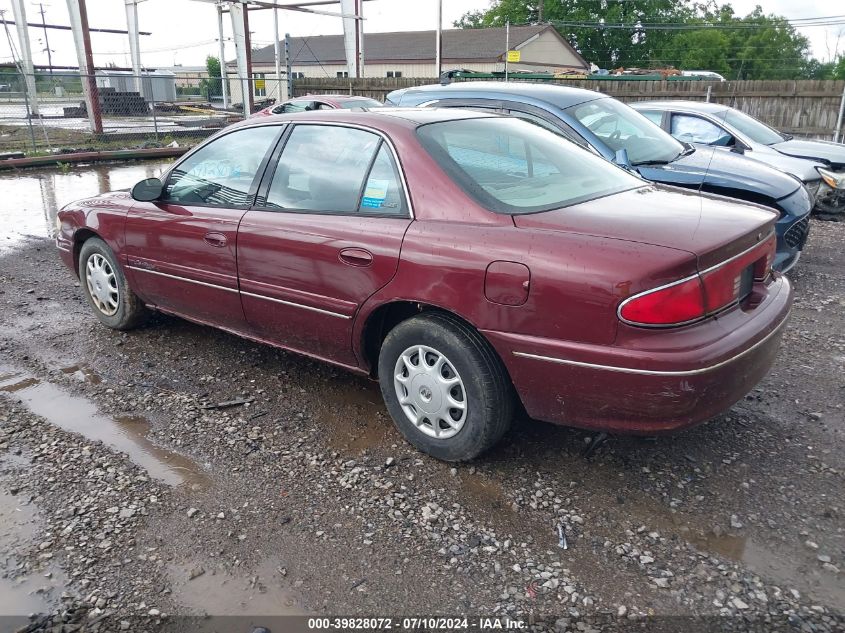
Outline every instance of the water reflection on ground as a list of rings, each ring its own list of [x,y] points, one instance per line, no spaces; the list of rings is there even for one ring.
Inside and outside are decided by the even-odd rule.
[[[72,201],[107,191],[129,188],[141,179],[159,176],[170,161],[138,161],[130,163],[112,163],[89,165],[70,165],[67,169],[52,168],[0,171],[0,252],[6,252],[30,237],[53,237],[57,210]]]

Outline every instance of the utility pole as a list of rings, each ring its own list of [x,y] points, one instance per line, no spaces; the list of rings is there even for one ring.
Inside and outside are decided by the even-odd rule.
[[[225,59],[225,49],[223,23],[223,15],[222,6],[217,4],[218,24],[218,31],[219,55],[221,74],[221,88],[223,103],[223,110],[229,110],[227,67]]]
[[[67,0],[69,16],[74,37],[80,77],[82,81],[87,113],[90,121],[91,131],[95,134],[103,134],[103,128],[98,86],[96,80],[87,11],[86,0]]]
[[[436,77],[440,78],[442,71],[442,0],[437,0],[437,17],[436,40]]]
[[[24,88],[29,92],[28,96],[29,102],[28,116],[39,117],[36,80],[28,29],[24,0],[12,0],[12,6],[18,38],[22,78],[24,82]]]
[[[275,66],[276,82],[277,100],[282,101],[281,80],[281,66],[279,34],[278,8],[274,6],[273,9],[274,33],[274,46]]]
[[[505,82],[509,81],[508,80],[508,53],[510,49],[509,46],[509,30],[510,24],[508,19],[506,22],[506,41],[505,62],[504,66],[505,72]]]
[[[543,22],[544,6],[544,0],[539,0],[538,11],[538,23],[542,24]]]
[[[284,49],[285,63],[286,69],[287,91],[286,99],[290,99],[294,97],[292,66],[292,61],[290,55],[290,34],[285,32]]]
[[[39,8],[39,12],[42,18],[42,26],[44,33],[45,48],[47,55],[48,59],[49,73],[52,79],[53,72],[52,65],[51,51],[49,43],[48,35],[48,31],[46,23],[45,14],[44,3],[38,3]]]

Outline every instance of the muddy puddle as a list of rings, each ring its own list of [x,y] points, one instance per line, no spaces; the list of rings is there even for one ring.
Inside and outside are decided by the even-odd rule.
[[[69,375],[83,382],[86,382],[95,385],[101,384],[102,380],[100,376],[95,372],[85,363],[79,363],[59,368],[63,374]]]
[[[222,570],[194,565],[171,566],[168,570],[174,598],[196,615],[265,616],[304,615],[304,611],[296,607],[297,603],[287,586],[284,576],[285,572],[276,559],[266,559],[254,572],[236,576]],[[260,625],[260,620],[255,620],[255,626]]]
[[[56,385],[42,381],[24,372],[0,367],[0,390],[20,400],[30,411],[62,429],[80,434],[93,441],[100,441],[119,452],[126,453],[133,462],[147,470],[150,476],[173,486],[186,485],[196,489],[207,487],[209,480],[200,466],[185,456],[153,444],[147,436],[151,424],[143,416],[127,415],[109,417],[100,413],[94,403],[86,398],[71,394]],[[78,373],[86,380],[86,374],[80,366],[71,366],[65,373]],[[89,379],[93,379],[94,374],[89,374]]]
[[[144,178],[157,177],[169,163],[161,161],[140,161],[130,164],[71,166],[66,170],[55,168],[31,170],[0,171],[0,190],[4,191],[0,205],[0,253],[9,250],[29,237],[53,237],[56,214],[59,208],[75,200],[109,191],[129,188]]]
[[[835,575],[820,568],[814,554],[808,555],[802,544],[782,543],[779,548],[775,549],[747,537],[734,535],[700,536],[690,539],[700,551],[708,551],[737,562],[741,562],[743,566],[774,583],[787,588],[794,588],[818,601],[822,602],[841,612],[845,609],[845,581],[838,579]]]
[[[0,633],[18,630],[29,622],[29,615],[49,611],[58,604],[65,579],[59,570],[51,567],[29,573],[20,573],[15,555],[34,545],[38,519],[35,508],[26,502],[23,494],[14,495],[0,490]],[[9,481],[14,482],[14,471],[27,465],[26,459],[19,458],[13,459],[4,458],[0,463],[0,470],[12,472]]]
[[[763,542],[745,534],[743,530],[716,533],[697,524],[693,517],[679,513],[668,513],[660,504],[641,501],[637,503],[626,502],[624,506],[619,506],[629,517],[659,531],[664,536],[675,535],[687,541],[701,552],[738,563],[781,588],[793,588],[814,599],[841,611],[845,609],[845,582],[834,575],[820,568],[814,553],[806,549],[797,535],[794,542]]]
[[[389,445],[403,440],[396,430],[385,407],[378,384],[364,379],[357,379],[343,383],[339,381],[335,385],[323,387],[319,392],[321,399],[313,417],[324,433],[329,444],[332,448],[348,454],[357,454],[368,449]]]

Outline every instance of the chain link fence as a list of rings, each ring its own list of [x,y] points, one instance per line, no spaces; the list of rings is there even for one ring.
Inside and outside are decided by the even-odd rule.
[[[98,151],[192,146],[223,127],[245,118],[244,95],[252,97],[252,113],[272,105],[287,93],[286,80],[259,76],[247,79],[229,76],[225,81],[197,73],[149,72],[138,76],[129,72],[105,70],[90,76],[74,71],[37,72],[30,77],[11,69],[0,69],[0,159]]]

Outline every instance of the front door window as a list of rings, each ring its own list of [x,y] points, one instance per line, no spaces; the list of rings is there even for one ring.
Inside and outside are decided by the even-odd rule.
[[[164,201],[185,205],[199,205],[242,208],[248,207],[252,201],[256,177],[263,162],[277,136],[280,127],[261,126],[238,130],[216,139],[193,153],[173,169],[168,178],[165,188]]]

